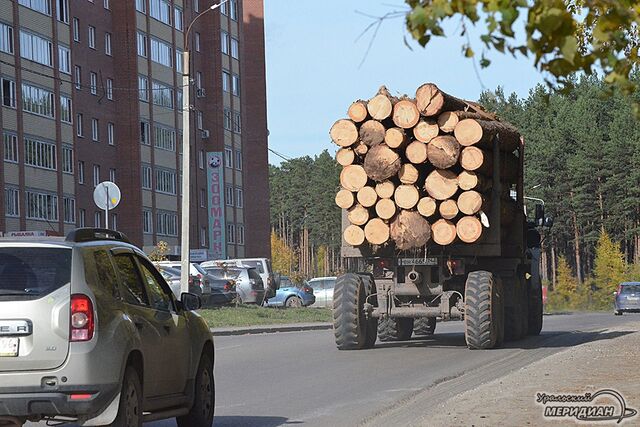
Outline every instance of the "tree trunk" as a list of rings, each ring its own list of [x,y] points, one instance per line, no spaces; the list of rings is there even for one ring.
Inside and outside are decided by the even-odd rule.
[[[353,206],[355,202],[354,196],[352,192],[344,189],[340,189],[336,195],[335,200],[336,205],[343,209],[347,209]]]
[[[333,142],[342,147],[349,147],[357,142],[358,138],[358,130],[355,124],[350,120],[345,119],[341,119],[334,123],[330,130],[330,136]]]
[[[357,204],[348,210],[348,219],[350,223],[356,225],[360,226],[364,225],[368,222],[370,217],[368,209],[359,204]]]
[[[432,120],[420,120],[417,124],[413,129],[413,133],[416,140],[424,143],[428,143],[434,138],[438,136],[440,130],[437,123]]]
[[[351,120],[356,123],[363,122],[368,117],[367,102],[362,100],[358,100],[351,104],[348,110],[348,115]]]
[[[489,206],[488,201],[483,195],[478,192],[473,190],[469,190],[461,193],[458,197],[457,204],[458,207],[461,212],[466,215],[474,215],[482,210],[486,213]]]
[[[436,116],[444,111],[455,110],[462,110],[468,105],[463,101],[443,92],[434,84],[428,83],[420,86],[416,91],[416,102],[419,113],[427,117]]]
[[[445,111],[438,116],[438,125],[441,131],[447,133],[454,132],[456,126],[460,121],[468,118],[479,119],[484,119],[487,117],[480,114],[474,112],[460,111]]]
[[[374,245],[381,245],[389,240],[390,232],[389,226],[380,218],[374,218],[366,224],[364,231],[366,240],[370,243]]]
[[[408,140],[404,129],[395,127],[387,129],[385,135],[384,140],[387,145],[391,148],[397,149],[405,146]]]
[[[485,191],[491,187],[491,180],[486,179],[485,177],[474,172],[465,170],[458,175],[458,181],[460,189],[464,191],[470,190]]]
[[[363,244],[365,240],[364,230],[360,227],[352,224],[346,227],[344,231],[343,235],[345,242],[352,246],[359,246]]]
[[[361,142],[370,147],[379,144],[384,141],[385,135],[385,128],[382,123],[376,120],[368,120],[362,124],[359,130],[359,137]]]
[[[391,96],[385,86],[382,86],[379,90],[377,95],[370,99],[367,106],[368,111],[372,118],[381,121],[386,119],[390,117],[392,113],[393,109],[393,104],[398,100]]]
[[[340,175],[340,183],[343,188],[353,192],[358,192],[361,188],[365,186],[368,180],[367,173],[363,167],[359,165],[349,165],[344,167]]]
[[[349,165],[353,163],[355,159],[355,154],[353,150],[349,148],[341,148],[337,151],[336,156],[336,160],[341,166],[345,166]]]
[[[423,216],[427,218],[433,216],[437,211],[437,204],[435,200],[430,197],[424,197],[419,200],[417,207],[418,212]]]
[[[415,166],[410,163],[404,163],[401,167],[398,173],[398,176],[402,184],[414,184],[418,181],[419,177],[419,173]]]
[[[393,108],[393,121],[395,125],[401,128],[407,129],[412,128],[417,124],[420,118],[420,114],[416,105],[414,101],[410,100],[404,99],[395,104]]]
[[[555,239],[552,245],[551,249],[552,279],[552,283],[554,287],[557,282],[557,265],[556,250]]]
[[[378,182],[384,181],[397,174],[401,166],[401,160],[398,154],[384,144],[380,144],[371,148],[365,157],[364,168],[368,177]]]
[[[365,186],[357,192],[357,199],[359,203],[363,206],[367,208],[374,206],[378,198],[375,188],[371,186]]]
[[[431,197],[437,200],[445,200],[450,198],[458,191],[457,174],[448,170],[439,170],[439,169],[431,172],[427,177],[425,183],[425,189]]]
[[[429,162],[439,169],[447,169],[455,165],[458,161],[460,154],[460,145],[453,136],[438,136],[431,141],[427,146],[427,155]]]
[[[456,234],[463,242],[468,243],[473,243],[478,241],[482,235],[482,225],[480,221],[474,216],[465,216],[458,221],[456,225]]]
[[[497,137],[499,141],[499,146],[502,151],[513,152],[520,146],[520,135],[516,128],[504,122],[474,119],[469,117],[459,122],[456,126],[454,133],[459,142],[463,146],[478,146],[492,149],[493,145],[493,138]]]
[[[431,225],[432,231],[432,237],[435,243],[444,246],[448,245],[454,242],[456,238],[456,226],[451,221],[444,219],[440,219]]]
[[[439,212],[442,218],[449,220],[453,220],[459,213],[459,209],[456,201],[452,199],[447,199],[449,200],[442,201],[439,207]]]
[[[396,217],[390,226],[390,236],[395,242],[396,249],[405,250],[422,247],[431,239],[431,229],[429,223],[418,212],[402,210]]]
[[[572,216],[574,232],[574,250],[576,266],[576,273],[579,286],[582,285],[583,281],[582,272],[582,266],[580,244],[580,238],[578,226],[577,221],[577,216],[575,212],[576,211],[572,211]],[[571,192],[571,198],[573,198],[573,192]]]
[[[416,164],[422,164],[426,162],[428,158],[427,149],[427,144],[419,141],[414,141],[406,147],[405,154],[407,158],[411,163]]]
[[[416,206],[420,198],[419,190],[413,185],[400,185],[395,189],[394,199],[397,206],[403,209],[411,209]]]
[[[396,205],[393,200],[385,198],[386,199],[381,199],[376,203],[375,208],[376,213],[379,218],[386,220],[390,219],[395,215],[397,210]]]
[[[375,188],[376,192],[380,198],[385,199],[389,199],[393,197],[395,190],[395,184],[391,181],[384,181],[376,184]]]

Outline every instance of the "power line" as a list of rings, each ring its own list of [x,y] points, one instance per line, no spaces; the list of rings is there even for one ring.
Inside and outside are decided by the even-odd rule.
[[[285,156],[281,154],[270,148],[268,148],[269,151],[279,157],[285,160],[286,161],[291,161],[292,159]]]

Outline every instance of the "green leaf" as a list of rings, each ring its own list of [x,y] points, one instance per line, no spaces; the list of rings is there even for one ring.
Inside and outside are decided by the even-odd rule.
[[[560,48],[561,52],[565,59],[574,65],[575,58],[578,51],[578,46],[576,38],[573,36],[568,36],[563,39]]]
[[[463,49],[465,57],[469,58],[474,56],[474,52],[471,47],[467,46],[465,47],[463,47]]]

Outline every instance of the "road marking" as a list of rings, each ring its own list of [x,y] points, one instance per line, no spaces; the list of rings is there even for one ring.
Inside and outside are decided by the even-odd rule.
[[[232,345],[234,346],[222,347],[216,347],[216,349],[214,350],[218,351],[227,350],[242,347],[242,345]]]

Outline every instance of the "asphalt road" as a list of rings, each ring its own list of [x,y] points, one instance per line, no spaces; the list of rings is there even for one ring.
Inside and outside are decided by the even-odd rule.
[[[439,323],[434,337],[395,343],[377,343],[375,349],[358,351],[338,351],[334,344],[332,330],[221,337],[216,337],[216,409],[215,426],[255,426],[266,427],[299,424],[309,426],[402,425],[452,396],[513,371],[570,346],[589,341],[609,339],[613,336],[606,328],[624,324],[628,316],[618,317],[607,313],[546,316],[542,335],[508,344],[505,348],[485,351],[471,351],[466,348],[461,322]],[[176,425],[174,420],[146,424],[153,427],[167,427]]]

